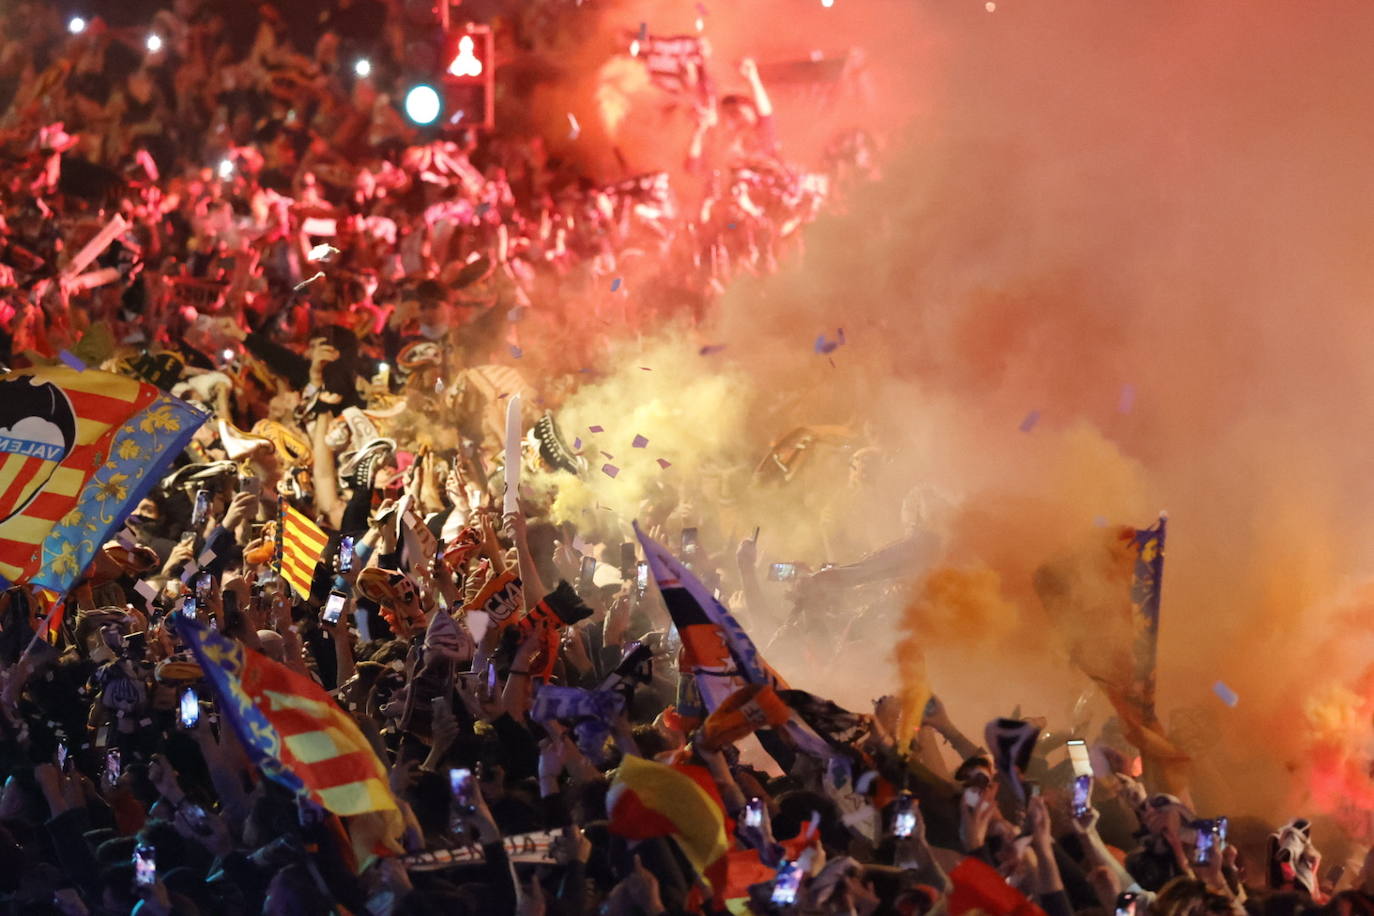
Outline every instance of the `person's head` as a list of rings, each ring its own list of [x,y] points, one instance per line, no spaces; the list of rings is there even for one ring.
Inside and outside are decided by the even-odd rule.
[[[1204,882],[1194,878],[1180,877],[1172,880],[1160,889],[1150,909],[1151,916],[1240,916],[1244,911],[1232,898],[1211,891]]]
[[[329,903],[317,889],[308,872],[303,866],[293,864],[283,868],[274,875],[268,886],[267,895],[262,908],[262,916],[327,916],[331,911]]]
[[[720,99],[719,106],[720,122],[729,129],[739,131],[750,129],[757,125],[759,121],[759,114],[754,102],[745,96],[737,94],[729,94]]]

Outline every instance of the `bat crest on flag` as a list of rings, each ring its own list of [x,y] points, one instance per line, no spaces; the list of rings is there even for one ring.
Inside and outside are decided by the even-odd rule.
[[[0,380],[0,523],[23,511],[46,484],[74,446],[76,435],[75,411],[65,392],[56,384],[27,377]]]

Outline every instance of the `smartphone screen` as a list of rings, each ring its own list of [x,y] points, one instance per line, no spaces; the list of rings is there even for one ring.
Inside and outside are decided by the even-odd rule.
[[[743,820],[744,826],[749,828],[762,829],[763,811],[763,805],[762,800],[756,797],[751,799],[747,804]]]
[[[792,580],[796,578],[798,565],[795,563],[774,563],[770,565],[768,578],[773,581],[783,582]]]
[[[203,525],[208,515],[210,499],[210,494],[209,489],[202,489],[197,490],[193,509],[192,520],[191,520],[193,528],[198,528]]]
[[[207,572],[202,574],[198,577],[195,591],[197,600],[200,603],[208,602],[213,586],[213,576]]]
[[[684,554],[689,554],[694,552],[697,546],[698,530],[696,527],[687,527],[682,530],[681,541],[681,549]]]
[[[896,799],[892,827],[893,836],[900,838],[910,838],[915,831],[917,822],[914,797],[904,792]]]
[[[181,614],[186,617],[192,619],[197,619],[198,615],[198,604],[194,595],[187,595],[183,600],[181,608]]]
[[[454,800],[461,810],[471,813],[476,808],[473,804],[473,775],[471,770],[466,768],[450,768],[449,773],[451,792]]]
[[[581,595],[589,595],[594,585],[594,576],[597,564],[594,557],[583,557],[581,563],[578,591]]]
[[[626,542],[621,544],[619,568],[622,580],[629,580],[635,575],[636,565],[636,552],[633,542]]]
[[[249,477],[243,479],[241,483],[241,490],[256,496],[260,496],[262,485],[261,479],[257,477]]]
[[[197,724],[200,712],[199,699],[197,692],[193,687],[188,687],[181,694],[179,704],[179,722],[182,728],[192,728]]]
[[[339,543],[337,567],[338,572],[343,573],[348,573],[352,571],[353,567],[355,541],[353,536],[342,536]]]
[[[496,691],[497,675],[496,666],[492,663],[488,663],[487,670],[487,692],[489,697],[494,697]]]
[[[1190,825],[1196,830],[1196,837],[1193,864],[1202,865],[1210,864],[1216,844],[1217,834],[1217,825],[1215,821],[1204,819],[1195,821]]]
[[[647,589],[649,571],[647,562],[641,561],[637,564],[635,573],[636,588],[640,594],[643,594]]]
[[[1226,847],[1228,841],[1229,821],[1228,817],[1223,816],[1215,819],[1217,843],[1218,848],[1223,849]]]
[[[157,879],[154,847],[146,844],[140,844],[135,847],[133,858],[135,870],[135,880],[138,887],[149,887],[155,884]]]
[[[793,862],[788,862],[779,870],[774,882],[771,901],[774,905],[790,905],[796,902],[797,894],[802,876],[800,868]]]
[[[1076,776],[1091,776],[1093,772],[1089,751],[1085,741],[1081,739],[1070,739],[1065,743],[1073,772]]]
[[[116,748],[112,748],[107,751],[105,759],[104,779],[108,787],[112,787],[116,785],[120,777],[121,773],[120,751]]]
[[[69,753],[65,742],[59,742],[57,746],[56,757],[59,770],[65,771]]]
[[[336,624],[340,618],[347,599],[346,595],[338,591],[331,591],[323,611],[323,621],[330,625]]]
[[[1075,818],[1087,817],[1091,810],[1091,796],[1093,779],[1091,775],[1081,775],[1075,777],[1073,787],[1072,808]]]

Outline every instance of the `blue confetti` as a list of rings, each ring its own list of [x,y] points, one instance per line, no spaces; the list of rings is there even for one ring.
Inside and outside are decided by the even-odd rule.
[[[66,350],[62,350],[59,354],[60,360],[69,367],[79,372],[87,369],[86,363],[78,357]]]
[[[1020,431],[1027,433],[1031,431],[1039,421],[1040,415],[1040,410],[1033,410],[1028,413],[1019,426]]]
[[[647,22],[641,22],[638,35],[638,40],[641,42],[647,41],[648,35],[647,26]]]
[[[616,292],[620,287],[622,282],[621,278],[617,277],[612,281],[611,288],[611,292]]]
[[[637,434],[632,441],[632,448],[644,448],[649,444],[649,440],[644,436]]]
[[[616,466],[609,464],[604,464],[601,470],[607,477],[615,478],[619,470]]]
[[[521,348],[512,344],[510,347],[510,353],[513,358],[518,359],[522,357],[523,353]]]
[[[733,222],[729,222],[731,223],[727,223],[727,229],[732,230],[737,229],[737,223]]]
[[[1237,694],[1227,685],[1223,681],[1219,680],[1213,685],[1213,691],[1223,703],[1230,707],[1234,707],[1238,704],[1239,698]]]
[[[828,341],[823,333],[816,340],[814,346],[815,352],[819,354],[829,354],[839,347],[839,341]]]
[[[575,437],[573,445],[573,450],[580,450],[582,445],[582,441],[579,437]]]
[[[699,355],[704,356],[708,356],[723,351],[727,345],[723,344],[718,344],[714,345],[709,345],[701,347],[699,351]]]
[[[1120,392],[1118,406],[1118,412],[1122,414],[1127,414],[1131,412],[1133,408],[1136,392],[1133,385],[1126,383],[1122,388]]]

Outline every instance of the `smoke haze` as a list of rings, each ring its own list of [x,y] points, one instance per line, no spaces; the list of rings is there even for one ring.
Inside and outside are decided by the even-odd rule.
[[[1018,704],[1060,726],[1087,680],[1070,668],[1030,585],[1036,567],[1093,536],[1095,523],[1148,525],[1162,508],[1171,514],[1159,653],[1159,716],[1202,758],[1195,783],[1203,809],[1270,816],[1335,809],[1340,796],[1368,799],[1374,600],[1366,588],[1374,494],[1369,453],[1374,228],[1373,5],[1355,2],[1308,4],[1000,0],[991,14],[981,2],[890,3],[838,0],[833,9],[793,1],[711,6],[708,31],[720,59],[798,55],[820,34],[834,46],[861,45],[868,54],[873,98],[848,110],[884,139],[883,180],[805,233],[805,256],[768,279],[735,284],[701,328],[666,328],[658,340],[623,345],[607,382],[582,388],[569,410],[579,424],[604,423],[626,440],[640,431],[673,460],[679,486],[703,465],[752,466],[775,437],[800,424],[845,424],[883,451],[881,495],[845,492],[843,463],[786,497],[750,489],[734,474],[734,537],[762,524],[765,560],[825,560],[820,511],[836,529],[901,530],[895,511],[912,487],[930,496],[949,556],[924,582],[914,569],[907,642],[920,645],[931,685],[969,732]],[[823,684],[854,705],[897,687],[895,674],[877,674],[873,659],[887,644],[866,648],[863,668]],[[574,499],[632,510],[655,484],[639,472],[614,480],[597,475]],[[802,159],[814,153],[822,116],[778,102],[784,146]],[[655,23],[661,7],[617,8],[618,27]],[[826,359],[811,344],[842,326],[847,342]],[[1238,692],[1240,704],[1227,709],[1211,692],[1218,679]],[[874,544],[838,546],[832,559],[850,560]],[[712,358],[696,352],[707,341],[728,346]],[[902,609],[892,608],[889,629],[895,643]]]

